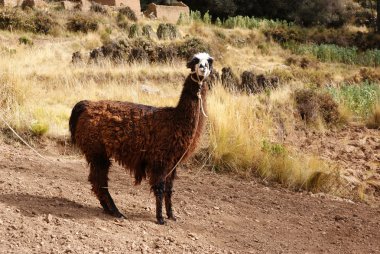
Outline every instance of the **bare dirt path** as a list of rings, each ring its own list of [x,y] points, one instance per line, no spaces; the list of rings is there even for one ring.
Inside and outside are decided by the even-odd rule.
[[[58,149],[42,150],[56,163],[50,163],[38,157],[24,147],[16,147],[0,143],[0,253],[380,253],[380,209],[363,204],[302,193],[295,193],[284,189],[265,186],[254,181],[235,179],[230,176],[220,175],[202,171],[197,174],[197,170],[179,170],[179,178],[175,184],[174,204],[178,222],[169,221],[165,226],[156,225],[154,215],[154,198],[147,184],[132,186],[133,180],[120,167],[114,166],[110,176],[111,193],[120,209],[129,219],[122,221],[113,219],[103,213],[96,199],[91,193],[87,178],[88,169],[81,157],[58,154]]]

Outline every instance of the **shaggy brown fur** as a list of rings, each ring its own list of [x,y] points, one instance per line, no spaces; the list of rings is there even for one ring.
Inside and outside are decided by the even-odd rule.
[[[182,156],[186,153],[182,161],[190,156],[196,147],[202,131],[205,120],[203,115],[200,111],[200,100],[197,95],[200,90],[203,101],[203,106],[206,110],[206,99],[207,85],[202,86],[192,80],[191,75],[197,80],[196,74],[190,74],[185,81],[181,96],[177,106],[160,108],[127,102],[111,101],[81,101],[74,106],[70,120],[70,129],[73,142],[81,149],[90,165],[90,171],[89,180],[92,185],[92,189],[106,212],[117,217],[124,217],[118,210],[108,191],[108,171],[111,164],[110,157],[129,170],[135,179],[135,183],[138,184],[147,177],[156,197],[156,216],[159,224],[163,224],[162,209],[162,202],[164,198],[168,218],[175,220],[172,209],[171,202],[172,186],[176,171],[170,172]]]

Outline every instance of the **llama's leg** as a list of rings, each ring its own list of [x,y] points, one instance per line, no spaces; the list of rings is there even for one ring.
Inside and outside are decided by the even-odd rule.
[[[176,217],[174,216],[172,207],[172,203],[171,199],[173,190],[172,191],[173,185],[173,181],[172,179],[168,179],[165,183],[165,202],[166,212],[168,219],[170,219],[176,221]]]
[[[153,191],[155,195],[156,201],[156,213],[157,223],[161,225],[164,224],[164,220],[162,214],[162,206],[164,193],[165,183],[162,181],[160,181],[160,182],[152,186]]]
[[[113,216],[121,218],[126,216],[120,213],[113,200],[108,190],[108,176],[109,168],[111,164],[109,159],[103,155],[98,156],[94,156],[90,161],[90,169],[89,180],[92,185],[92,190],[95,194],[99,200],[105,212]]]

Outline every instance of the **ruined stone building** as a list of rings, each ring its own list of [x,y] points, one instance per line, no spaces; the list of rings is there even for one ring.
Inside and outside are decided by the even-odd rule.
[[[146,11],[144,12],[145,16],[149,17],[153,17],[158,19],[165,20],[172,23],[176,23],[178,20],[181,14],[182,13],[188,16],[189,16],[190,12],[190,11],[189,7],[185,4],[181,2],[176,2],[169,5],[158,5],[154,3],[150,3],[147,7]]]
[[[137,17],[139,17],[141,12],[141,9],[140,0],[92,0],[95,2],[99,4],[107,5],[112,6],[121,7],[125,7],[127,6],[131,8],[135,13]]]

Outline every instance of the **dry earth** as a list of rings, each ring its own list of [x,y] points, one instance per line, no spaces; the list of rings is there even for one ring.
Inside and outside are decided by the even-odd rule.
[[[374,198],[371,202],[379,203],[380,193],[380,130],[372,130],[360,125],[348,125],[339,129],[331,130],[324,132],[313,132],[305,128],[298,128],[294,135],[290,136],[288,142],[292,147],[296,147],[300,153],[308,153],[316,155],[323,159],[333,162],[341,169],[341,175],[347,179],[350,184],[349,188],[358,190],[358,188],[365,187],[365,194]]]
[[[196,169],[190,170],[180,169],[173,203],[179,220],[175,222],[170,221],[164,226],[156,225],[154,215],[154,198],[147,184],[132,186],[133,179],[120,168],[114,165],[111,175],[111,193],[120,209],[128,218],[122,221],[114,219],[103,213],[86,180],[88,171],[83,158],[67,153],[62,147],[50,146],[40,149],[53,163],[40,158],[24,147],[0,143],[0,235],[0,253],[7,253],[380,253],[380,210],[361,203],[331,198],[326,195],[314,195],[306,193],[296,193],[282,188],[266,186],[255,181],[244,180]]]

